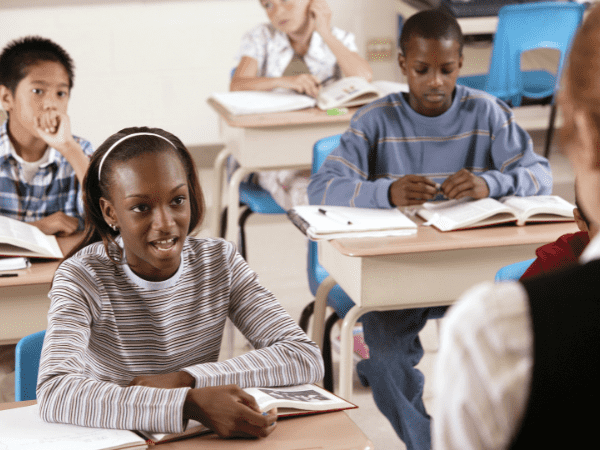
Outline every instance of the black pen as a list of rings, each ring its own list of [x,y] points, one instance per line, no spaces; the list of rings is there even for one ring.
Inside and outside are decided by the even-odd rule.
[[[347,218],[342,215],[335,212],[325,210],[319,207],[318,212],[335,221],[345,225],[352,225],[352,222]]]
[[[0,278],[18,277],[18,273],[0,273]]]

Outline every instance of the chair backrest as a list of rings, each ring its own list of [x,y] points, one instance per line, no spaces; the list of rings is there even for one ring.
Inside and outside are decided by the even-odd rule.
[[[505,266],[498,270],[495,276],[495,282],[508,281],[517,281],[522,276],[535,260],[537,258],[533,258],[528,260],[522,261]]]
[[[535,2],[537,3],[514,4],[505,6],[500,9],[498,16],[498,25],[494,40],[489,72],[487,79],[485,90],[500,98],[511,100],[514,107],[520,105],[523,88],[523,74],[520,67],[521,52],[538,48],[554,48],[560,50],[560,55],[557,74],[554,80],[555,89],[558,82],[565,58],[575,33],[582,20],[585,5],[574,2]]]
[[[319,284],[327,277],[327,273],[318,262],[317,251],[317,243],[313,241],[309,241],[309,245],[307,269],[310,290],[315,296]],[[333,150],[339,146],[341,134],[336,135],[324,138],[316,142],[313,148],[313,152],[312,173],[316,173],[322,165],[326,158]]]
[[[30,335],[23,338],[18,342],[15,352],[15,401],[36,400],[36,390],[39,365],[43,343],[45,335],[45,330]]]

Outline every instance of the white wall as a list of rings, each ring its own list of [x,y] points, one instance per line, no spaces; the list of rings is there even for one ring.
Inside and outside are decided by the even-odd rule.
[[[54,40],[69,52],[76,64],[76,77],[69,108],[74,133],[91,140],[95,148],[111,134],[126,126],[145,125],[162,127],[176,134],[187,144],[208,144],[219,142],[217,116],[205,103],[211,92],[228,90],[229,76],[243,33],[267,18],[257,0],[119,1],[84,0],[78,3],[66,0],[33,0],[28,2],[0,1],[0,47],[15,38],[31,34],[37,34]],[[355,33],[360,51],[364,56],[366,37],[394,36],[395,17],[392,6],[395,0],[328,0],[334,14],[333,25]],[[395,64],[373,63],[376,78],[393,78]],[[20,8],[19,3],[34,6]],[[378,4],[377,14],[371,10]]]

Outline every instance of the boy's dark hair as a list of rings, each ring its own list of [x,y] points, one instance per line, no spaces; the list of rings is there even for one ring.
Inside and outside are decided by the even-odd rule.
[[[195,230],[204,218],[205,208],[203,194],[198,180],[196,166],[189,152],[180,139],[170,133],[158,128],[138,127],[130,127],[122,130],[111,136],[94,152],[83,181],[83,193],[85,224],[84,236],[81,242],[67,255],[67,259],[86,246],[99,241],[103,241],[107,255],[117,263],[121,263],[122,255],[120,247],[114,242],[119,232],[110,228],[104,219],[100,205],[100,197],[110,199],[110,187],[113,182],[114,167],[119,164],[144,155],[160,152],[170,152],[177,155],[183,166],[187,176],[191,214],[188,234]],[[114,148],[103,162],[101,178],[99,174],[99,166],[103,156],[118,140],[129,134],[145,132],[156,134],[166,138],[169,142],[157,136],[145,135],[136,136],[125,140]],[[118,256],[109,251],[109,242],[114,243]]]
[[[437,40],[446,39],[453,40],[459,43],[459,55],[462,56],[464,38],[460,26],[455,18],[442,10],[427,10],[416,13],[412,16],[404,23],[401,34],[400,41],[400,48],[403,55],[406,56],[406,48],[409,41],[413,36],[417,36],[427,39],[433,39]]]
[[[51,61],[60,63],[65,69],[68,75],[69,81],[69,89],[73,88],[74,72],[74,64],[71,58],[68,54],[62,47],[48,39],[37,36],[28,36],[23,38],[13,40],[6,45],[0,55],[0,85],[4,85],[14,94],[20,81],[28,75],[30,67],[44,61]]]

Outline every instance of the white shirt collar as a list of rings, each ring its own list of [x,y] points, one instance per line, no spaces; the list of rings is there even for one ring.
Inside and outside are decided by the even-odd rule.
[[[581,264],[585,264],[589,262],[600,258],[600,232],[592,239],[586,247],[579,260]]]

